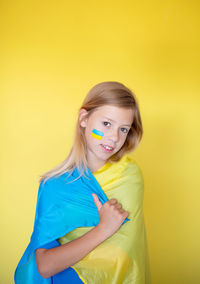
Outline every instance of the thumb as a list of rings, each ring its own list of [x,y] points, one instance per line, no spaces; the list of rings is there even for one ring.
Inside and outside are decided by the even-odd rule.
[[[94,199],[94,202],[99,212],[100,208],[101,210],[102,204],[99,200],[99,199],[97,195],[93,193],[92,195]]]

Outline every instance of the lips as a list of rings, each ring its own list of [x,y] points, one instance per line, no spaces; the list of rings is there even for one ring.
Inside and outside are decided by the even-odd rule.
[[[113,149],[115,148],[109,145],[103,144],[100,145],[106,146],[111,148],[112,151]]]

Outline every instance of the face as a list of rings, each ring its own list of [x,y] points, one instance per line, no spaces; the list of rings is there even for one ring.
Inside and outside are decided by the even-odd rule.
[[[79,113],[79,121],[81,126],[85,128],[85,135],[87,146],[87,159],[89,167],[91,171],[95,171],[106,163],[107,159],[113,155],[120,150],[124,143],[133,121],[133,109],[121,108],[114,106],[106,105],[100,107],[93,112],[88,119],[84,118],[87,113],[86,109],[81,109]],[[107,145],[113,148],[110,150],[105,148]]]

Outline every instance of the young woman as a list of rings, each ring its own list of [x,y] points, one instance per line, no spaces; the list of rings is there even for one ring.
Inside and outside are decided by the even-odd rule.
[[[151,277],[144,219],[142,206],[144,185],[141,170],[133,159],[127,155],[137,147],[142,137],[143,131],[139,108],[135,96],[131,90],[121,83],[113,81],[107,81],[95,85],[89,92],[79,110],[73,146],[67,158],[58,166],[42,175],[40,181],[33,232],[29,243],[15,270],[15,283],[39,284],[44,283],[61,283],[116,284],[120,283],[127,284],[133,284],[151,283]]]

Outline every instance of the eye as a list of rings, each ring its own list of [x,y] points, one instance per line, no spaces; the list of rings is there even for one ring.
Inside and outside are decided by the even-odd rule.
[[[127,128],[121,128],[121,129],[124,129],[122,130],[123,133],[127,133],[128,132],[128,129]],[[112,124],[110,122],[105,121],[103,123],[104,126],[107,126],[107,123],[109,124]],[[124,131],[124,130],[126,130]]]
[[[110,124],[109,122],[105,121],[103,122],[104,126],[108,126],[106,125],[105,124],[105,123],[109,123]]]
[[[123,131],[121,132],[127,133],[128,131],[129,130],[125,128],[121,128],[121,129],[125,129],[126,131],[125,132]]]

